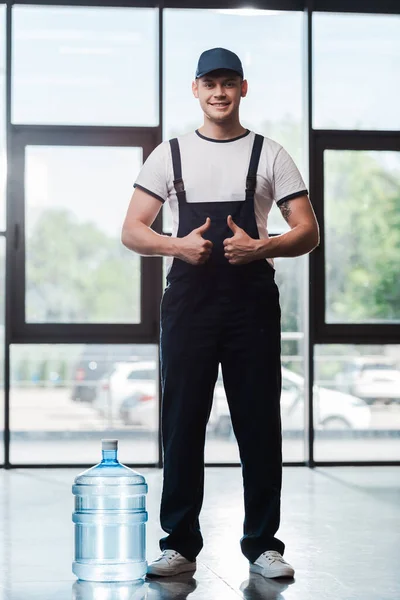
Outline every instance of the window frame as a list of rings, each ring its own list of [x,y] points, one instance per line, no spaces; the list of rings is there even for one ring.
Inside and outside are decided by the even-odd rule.
[[[324,150],[386,151],[395,151],[400,152],[400,134],[396,131],[387,132],[365,131],[351,131],[313,130],[314,152],[314,168],[312,197],[313,204],[320,228],[320,245],[310,256],[311,284],[312,303],[314,307],[315,329],[315,343],[319,344],[338,343],[378,344],[395,343],[400,339],[400,323],[383,322],[379,323],[327,323],[325,318],[326,308],[326,282],[325,241],[324,158]]]
[[[346,149],[393,150],[391,135],[399,139],[400,132],[357,132],[312,130],[311,122],[313,104],[312,89],[313,58],[312,53],[312,17],[315,12],[367,13],[396,15],[400,13],[400,3],[395,0],[296,0],[253,0],[252,8],[268,10],[304,11],[304,100],[306,104],[308,137],[309,179],[310,196],[321,224],[323,237],[323,149]],[[309,284],[305,289],[307,310],[305,316],[305,407],[304,437],[305,461],[285,462],[285,466],[369,466],[400,465],[400,460],[367,461],[347,460],[314,461],[314,431],[313,418],[314,404],[312,400],[314,373],[314,351],[317,344],[331,343],[372,344],[397,344],[400,338],[400,331],[392,326],[368,325],[328,324],[324,323],[325,306],[320,303],[321,296],[320,283],[325,282],[323,261],[324,255],[322,245],[309,256],[306,278]],[[159,58],[159,107],[160,113],[157,143],[161,142],[163,101],[163,8],[189,9],[194,8],[234,9],[244,7],[240,0],[178,0],[159,3],[147,0],[99,0],[95,2],[88,0],[22,0],[18,2],[7,0],[6,5],[6,106],[7,152],[9,167],[7,179],[7,200],[13,196],[12,164],[14,160],[13,136],[26,127],[11,125],[11,63],[12,7],[16,5],[55,6],[82,6],[94,8],[109,7],[148,7],[157,8],[159,12],[158,46]],[[78,334],[69,323],[59,337],[60,325],[56,325],[54,330],[47,330],[40,324],[35,332],[30,332],[26,327],[21,331],[16,330],[13,316],[15,287],[12,283],[14,230],[13,209],[9,201],[9,221],[7,225],[7,251],[6,266],[7,270],[4,371],[4,462],[0,467],[27,467],[88,468],[89,464],[43,464],[11,465],[10,457],[10,344],[19,342],[53,342],[75,343]],[[116,335],[115,326],[94,325],[97,331],[79,327],[79,342],[117,343],[122,341],[127,343],[158,342],[157,315],[151,335],[137,332],[133,335],[132,326],[126,327],[127,335]],[[155,292],[161,295],[162,279],[162,259],[151,258],[154,269]],[[159,429],[159,456],[156,465],[138,464],[129,466],[162,467],[161,434]],[[330,140],[342,139],[342,146],[332,146],[321,144],[325,134]],[[161,232],[161,217],[152,225],[156,231]],[[213,466],[237,466],[231,463],[213,463]],[[111,129],[96,127],[91,128],[93,133]],[[371,135],[371,145],[364,146],[367,135]],[[361,141],[361,146],[351,147],[343,139],[355,144]],[[385,137],[391,143],[378,146]],[[78,126],[81,132],[89,128]],[[67,127],[64,132],[71,131],[75,128]],[[159,380],[159,392],[161,398],[161,388]],[[102,140],[101,145],[106,145],[106,141]],[[42,130],[51,128],[38,127]],[[75,140],[71,145],[78,145]]]
[[[24,188],[25,150],[27,146],[46,146],[97,147],[143,147],[143,161],[147,159],[153,148],[157,145],[160,134],[159,128],[142,128],[31,126],[13,126],[8,202],[7,229],[11,233],[8,237],[8,250],[10,258],[8,273],[9,293],[13,308],[11,314],[10,343],[63,343],[94,342],[106,339],[110,343],[136,342],[147,343],[157,343],[158,335],[158,305],[162,291],[157,278],[161,268],[161,259],[157,257],[140,257],[141,265],[141,323],[103,323],[25,323],[25,205]],[[152,228],[160,231],[161,210]]]

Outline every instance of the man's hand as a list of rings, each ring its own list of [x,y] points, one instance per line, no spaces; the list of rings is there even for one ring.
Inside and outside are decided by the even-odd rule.
[[[178,258],[192,265],[200,265],[205,263],[209,259],[213,245],[211,241],[205,240],[202,236],[209,228],[211,224],[211,219],[207,217],[206,222],[201,226],[193,230],[191,233],[184,237],[176,240],[179,244],[179,254]]]
[[[228,238],[224,240],[224,254],[230,264],[245,264],[258,259],[257,252],[257,241],[252,238],[241,228],[235,224],[230,214],[227,221],[229,227],[234,233],[233,237]]]

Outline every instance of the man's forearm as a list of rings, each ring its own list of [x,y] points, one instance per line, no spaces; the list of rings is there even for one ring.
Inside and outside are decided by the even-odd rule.
[[[318,227],[309,227],[302,225],[298,225],[286,233],[266,239],[257,240],[257,254],[259,258],[295,257],[309,253],[319,244],[319,234]]]
[[[179,243],[178,238],[159,234],[143,223],[138,220],[133,227],[127,228],[122,231],[121,240],[126,247],[142,256],[170,256],[179,257]]]

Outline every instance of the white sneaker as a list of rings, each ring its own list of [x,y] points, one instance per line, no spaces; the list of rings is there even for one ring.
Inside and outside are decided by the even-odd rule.
[[[293,577],[295,572],[292,566],[284,560],[282,556],[279,552],[271,550],[262,553],[254,563],[250,563],[250,571],[258,573],[267,578],[284,577]]]
[[[196,561],[189,561],[176,551],[172,549],[165,549],[159,557],[148,566],[147,575],[164,576],[171,576],[186,572],[194,572],[196,569]]]

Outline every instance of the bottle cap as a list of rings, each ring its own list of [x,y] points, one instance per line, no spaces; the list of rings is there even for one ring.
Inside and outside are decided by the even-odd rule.
[[[117,450],[118,448],[118,440],[116,439],[102,439],[102,449],[103,451],[108,450]]]

